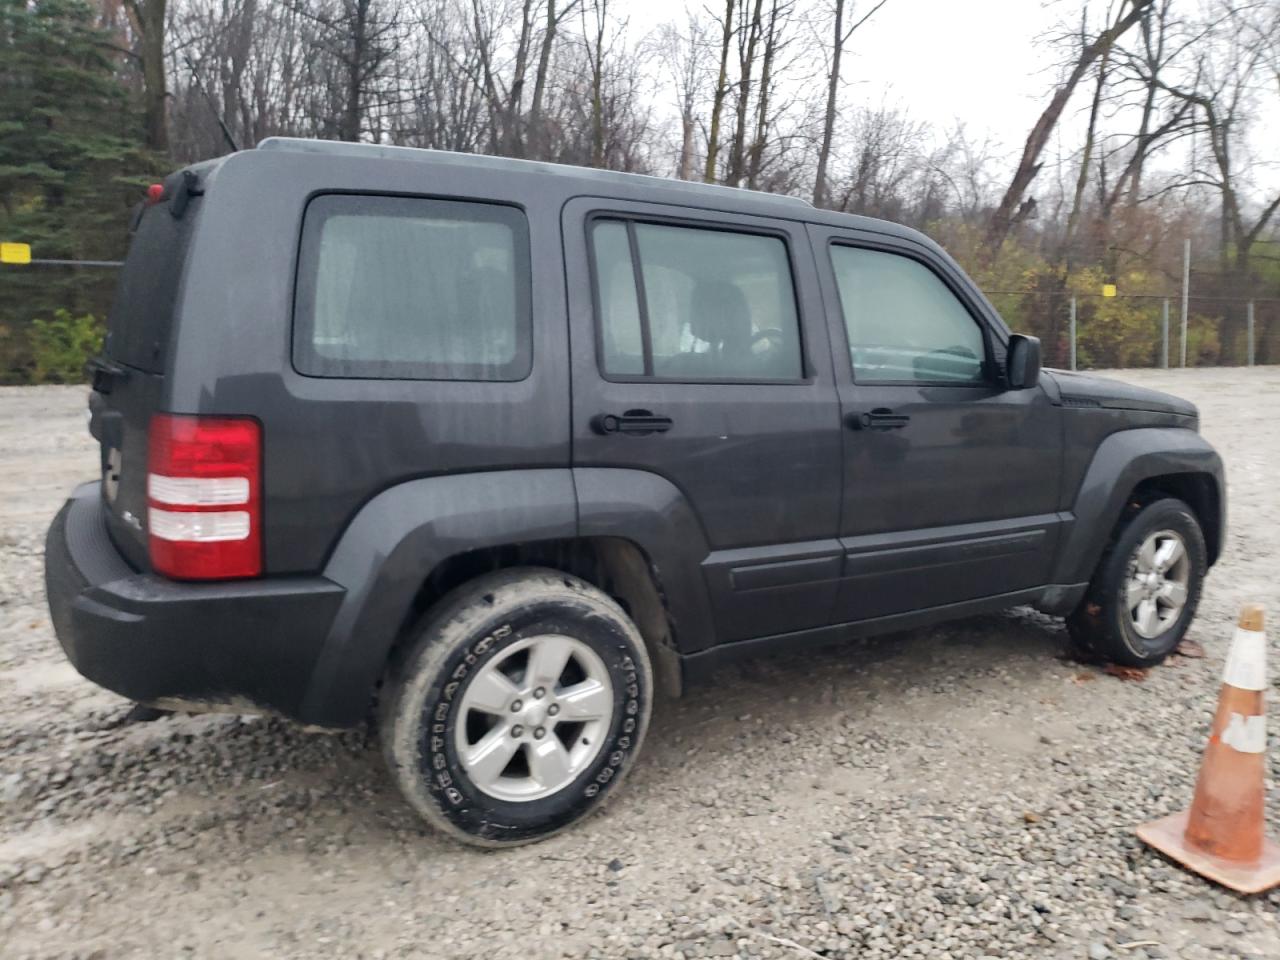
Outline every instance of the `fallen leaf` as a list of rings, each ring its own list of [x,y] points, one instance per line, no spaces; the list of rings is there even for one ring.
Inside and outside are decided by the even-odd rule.
[[[1177,655],[1184,657],[1196,659],[1205,658],[1206,652],[1203,646],[1194,640],[1184,639],[1179,644],[1175,651]]]
[[[1125,681],[1144,681],[1147,677],[1149,670],[1145,668],[1130,667],[1117,664],[1107,664],[1104,668],[1104,672],[1109,675]]]
[[[1022,816],[1023,819],[1026,823],[1031,824],[1039,823],[1042,819],[1040,815],[1030,811],[1025,811]]]
[[[1095,680],[1097,675],[1091,672],[1082,672],[1075,674],[1072,678],[1072,682],[1076,684],[1081,684]]]

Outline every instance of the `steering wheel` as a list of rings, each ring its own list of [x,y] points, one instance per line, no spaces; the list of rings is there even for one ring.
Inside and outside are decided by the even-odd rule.
[[[770,349],[774,349],[779,348],[785,344],[785,338],[783,333],[780,329],[774,328],[765,328],[758,331],[752,336],[751,347],[754,353],[756,345],[762,341],[770,341]]]

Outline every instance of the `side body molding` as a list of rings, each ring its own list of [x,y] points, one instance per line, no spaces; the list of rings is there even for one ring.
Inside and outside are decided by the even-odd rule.
[[[669,481],[653,472],[616,468],[575,468],[573,472],[579,505],[579,535],[585,537],[613,537],[631,541],[645,553],[660,586],[677,652],[687,654],[716,645],[717,637],[701,565],[710,552],[701,523],[681,491]]]
[[[1060,548],[1054,579],[1057,584],[1078,584],[1089,580],[1130,493],[1144,480],[1171,474],[1206,474],[1216,486],[1218,512],[1225,515],[1225,493],[1221,458],[1197,432],[1180,428],[1137,428],[1113,433],[1100,443],[1081,483],[1072,507],[1075,519]],[[1218,530],[1225,530],[1225,516],[1219,515]]]
[[[376,682],[405,617],[426,576],[445,558],[484,546],[574,537],[577,528],[574,483],[569,468],[470,473],[409,481],[386,490],[368,502],[348,525],[324,571],[324,576],[346,589],[346,596],[333,623],[311,679],[302,712],[306,721],[327,724],[357,723],[366,708],[368,694]]]

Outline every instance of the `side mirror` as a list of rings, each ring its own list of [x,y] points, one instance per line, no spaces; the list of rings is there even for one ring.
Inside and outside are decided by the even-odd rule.
[[[1027,389],[1038,385],[1041,367],[1041,350],[1039,338],[1016,334],[1009,338],[1007,356],[1007,381],[1010,389]]]

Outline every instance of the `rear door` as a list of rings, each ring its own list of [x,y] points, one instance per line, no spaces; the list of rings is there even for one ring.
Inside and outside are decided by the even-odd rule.
[[[108,317],[108,330],[102,357],[93,362],[93,391],[90,396],[90,429],[100,445],[103,499],[108,508],[108,525],[113,540],[133,565],[143,568],[147,563],[146,512],[147,439],[151,415],[161,409],[167,369],[169,340],[190,242],[199,217],[200,199],[190,195],[175,205],[173,199],[188,183],[179,173],[166,182],[169,199],[141,208]]]
[[[693,506],[710,549],[702,567],[721,641],[731,641],[826,625],[834,598],[841,553],[836,534],[841,494],[841,440],[828,343],[810,247],[802,224],[768,218],[722,214],[682,207],[579,198],[567,204],[563,217],[572,340],[573,466],[627,468],[655,473],[671,482]],[[693,646],[711,645],[713,637],[692,637]]]
[[[1041,388],[1006,390],[998,357],[1003,354],[1002,329],[954,268],[922,244],[859,231],[811,227],[831,323],[843,424],[844,483],[840,529],[844,560],[833,622],[851,622],[1015,592],[1046,584],[1062,518],[1056,511],[1063,453],[1058,411]]]

